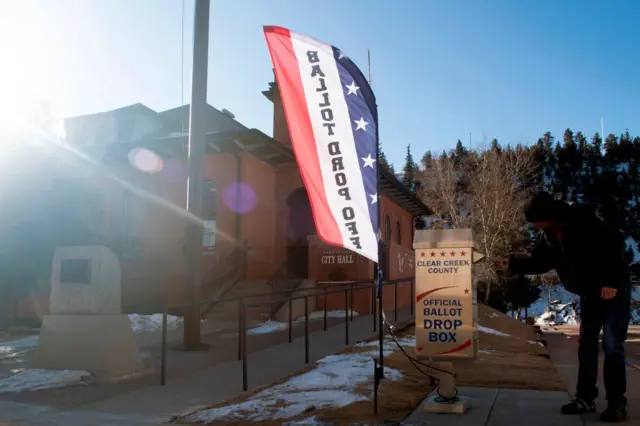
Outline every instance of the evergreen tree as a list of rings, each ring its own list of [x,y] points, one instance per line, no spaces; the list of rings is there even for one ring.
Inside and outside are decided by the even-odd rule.
[[[498,152],[498,153],[502,151],[502,148],[499,143],[497,139],[494,138],[491,142],[491,143],[490,147],[491,151]]]
[[[382,149],[381,144],[379,144],[378,147],[378,152],[379,166],[392,173],[395,173],[393,166],[388,161]]]
[[[407,145],[407,153],[405,159],[405,165],[403,169],[403,184],[412,191],[414,191],[416,187],[417,176],[419,171],[418,165],[414,162],[413,156],[411,152],[410,145]]]
[[[427,151],[423,156],[421,161],[422,165],[425,170],[431,168],[433,164],[433,157],[431,152]]]
[[[452,156],[454,159],[456,165],[461,165],[465,158],[468,156],[469,152],[464,146],[461,140],[458,140],[456,144],[455,150],[452,152]]]

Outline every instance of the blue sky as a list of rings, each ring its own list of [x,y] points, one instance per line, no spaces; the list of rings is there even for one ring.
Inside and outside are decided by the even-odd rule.
[[[427,150],[451,149],[458,138],[477,147],[496,137],[503,143],[533,143],[547,129],[560,138],[566,126],[590,135],[600,130],[600,118],[604,119],[605,133],[640,132],[640,33],[637,29],[640,2],[629,0],[596,1],[562,0],[521,1],[509,0],[458,1],[404,0],[396,2],[377,0],[212,0],[208,101],[216,107],[230,109],[242,123],[272,134],[272,106],[260,93],[274,77],[261,26],[277,24],[336,45],[366,70],[367,48],[371,48],[373,86],[379,102],[381,141],[390,160],[400,167],[408,142],[417,158]],[[5,0],[0,3],[0,50],[11,65],[0,70],[0,84],[18,94],[25,91],[52,102],[58,114],[65,116],[95,112],[140,102],[158,110],[188,102],[194,0],[185,0],[184,80],[181,71],[182,0]],[[0,100],[0,111],[9,111],[10,99]]]

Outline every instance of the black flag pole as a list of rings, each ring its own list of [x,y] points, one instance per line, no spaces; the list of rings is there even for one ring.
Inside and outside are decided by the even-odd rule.
[[[377,219],[377,255],[378,261],[374,264],[373,273],[374,281],[376,284],[376,296],[378,300],[378,305],[377,303],[379,356],[378,361],[374,360],[374,414],[378,413],[378,389],[380,382],[384,377],[384,349],[383,345],[384,341],[384,327],[382,297],[383,293],[382,280],[383,273],[381,265],[381,261],[383,257],[382,242],[381,203],[381,195],[380,184],[381,168],[380,157],[379,117],[377,103],[375,107],[376,115],[376,185],[377,207],[376,211]],[[368,81],[370,88],[372,83],[371,76],[371,61],[370,50],[368,50]]]
[[[378,361],[374,360],[374,414],[378,414],[378,389],[380,382],[384,377],[384,349],[383,345],[384,341],[383,299],[382,298],[383,293],[382,280],[383,273],[381,263],[383,254],[382,245],[381,216],[380,173],[381,168],[380,159],[379,120],[376,123],[376,170],[377,220],[378,226],[377,235],[378,261],[374,265],[374,281],[376,284],[376,296],[378,300],[378,305],[377,303],[379,356]]]
[[[378,121],[376,129],[376,151],[377,165],[376,171],[377,187],[377,216],[378,230],[377,234],[378,242],[378,262],[374,264],[374,278],[377,285],[378,309],[379,358],[380,378],[383,378],[382,370],[384,365],[383,341],[384,337],[383,302],[383,271],[381,265],[383,255],[382,244],[381,207],[380,182],[380,171],[381,167],[380,160],[379,123]]]
[[[377,373],[379,368],[379,379],[383,379],[384,354],[383,350],[384,328],[382,299],[383,291],[382,283],[383,273],[381,265],[381,261],[383,257],[382,242],[381,205],[381,194],[380,185],[381,167],[380,157],[381,157],[378,107],[376,102],[375,108],[376,112],[376,173],[377,221],[378,226],[377,235],[377,254],[378,262],[374,264],[374,279],[377,286],[378,310],[379,358]],[[371,69],[371,56],[369,48],[367,53],[368,65],[368,82],[370,87],[372,86]]]

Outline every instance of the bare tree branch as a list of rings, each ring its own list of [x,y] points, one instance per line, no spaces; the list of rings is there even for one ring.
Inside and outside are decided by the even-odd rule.
[[[506,150],[494,149],[468,153],[463,159],[446,156],[435,158],[430,166],[422,172],[422,196],[425,201],[435,212],[431,222],[433,227],[449,227],[453,228],[470,227],[474,230],[480,250],[486,255],[486,259],[477,270],[478,278],[487,282],[496,281],[497,272],[494,266],[496,260],[506,255],[518,247],[526,230],[523,208],[523,204],[530,194],[529,185],[534,176],[534,158],[531,152],[519,146],[515,149],[507,148]],[[489,297],[488,288],[484,296],[487,302]]]

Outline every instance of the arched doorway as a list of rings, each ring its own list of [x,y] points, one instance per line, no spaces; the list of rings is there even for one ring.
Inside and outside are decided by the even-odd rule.
[[[289,211],[288,220],[288,240],[287,245],[288,273],[295,278],[308,278],[308,236],[317,234],[316,230],[311,207],[305,187],[301,187],[291,192],[287,199],[286,203]]]

